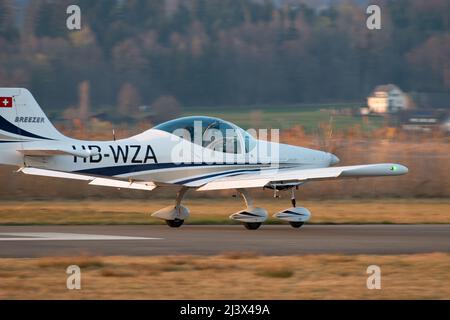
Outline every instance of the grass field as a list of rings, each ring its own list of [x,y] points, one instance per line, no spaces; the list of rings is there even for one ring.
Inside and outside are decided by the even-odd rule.
[[[441,253],[391,256],[345,255],[314,255],[281,257],[277,256],[260,256],[250,253],[236,253],[230,252],[215,256],[108,257],[58,257],[31,259],[0,259],[0,299],[181,299],[248,299],[250,291],[252,299],[450,299],[450,255]],[[81,290],[70,291],[66,287],[66,268],[73,263],[81,268]],[[381,268],[381,290],[368,290],[366,286],[367,276],[366,271],[368,266],[376,264]]]
[[[379,117],[371,117],[369,123],[365,123],[362,117],[340,114],[334,114],[336,109],[349,108],[357,106],[353,104],[328,104],[326,105],[313,106],[303,105],[259,107],[255,106],[249,107],[240,107],[206,108],[188,108],[183,112],[183,116],[200,115],[218,117],[234,123],[244,128],[271,128],[288,129],[299,125],[303,127],[306,132],[311,133],[315,133],[320,123],[329,123],[331,115],[333,120],[333,129],[338,130],[352,127],[359,124],[363,130],[372,130],[383,126],[383,118]]]
[[[59,201],[0,201],[0,224],[161,224],[161,220],[150,217],[150,213],[171,204],[172,199],[147,201],[137,200],[131,200],[113,201],[109,200]],[[312,213],[311,223],[349,223],[353,224],[376,223],[450,223],[450,199],[378,199],[374,200],[357,200],[301,201],[301,205],[307,207]],[[243,209],[242,199],[224,198],[222,199],[195,199],[187,200],[183,203],[191,209],[191,216],[186,222],[193,224],[225,224],[234,223],[227,217],[232,213]],[[267,209],[270,215],[289,206],[289,199],[278,199],[269,198],[257,200],[256,205]],[[271,218],[266,223],[278,223],[280,222]]]

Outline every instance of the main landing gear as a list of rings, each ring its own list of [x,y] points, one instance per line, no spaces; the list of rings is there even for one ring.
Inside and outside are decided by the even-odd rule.
[[[237,189],[237,190],[244,200],[246,205],[246,208],[231,215],[230,214],[230,218],[237,221],[242,222],[246,229],[251,230],[255,230],[259,228],[263,222],[267,219],[268,215],[266,210],[262,208],[256,207],[253,206],[253,202],[248,193],[246,189]]]
[[[182,187],[177,194],[175,206],[169,206],[162,209],[152,214],[152,216],[161,219],[165,220],[167,225],[172,228],[178,228],[183,225],[185,219],[189,217],[189,209],[181,204],[182,199],[189,189],[186,187]]]
[[[242,222],[245,227],[249,230],[257,230],[267,218],[267,211],[262,208],[254,207],[253,202],[246,189],[237,189],[237,190],[243,198],[246,204],[246,209],[240,211],[235,213],[230,216],[231,219]],[[309,219],[311,214],[308,209],[301,207],[296,207],[295,186],[291,188],[291,201],[292,207],[279,212],[274,215],[275,218],[288,222],[294,228],[300,228]],[[275,187],[275,197],[278,197],[278,191]]]
[[[267,220],[268,214],[266,210],[262,208],[254,206],[251,197],[246,189],[237,189],[237,190],[244,200],[247,208],[230,215],[231,219],[241,222],[247,230],[254,230],[259,229],[263,222]],[[169,206],[158,211],[152,214],[153,217],[163,219],[170,228],[178,228],[182,226],[184,222],[189,216],[189,209],[181,204],[183,198],[189,189],[188,187],[182,187],[177,194],[175,206]],[[296,207],[295,191],[293,186],[291,189],[291,201],[292,207],[279,212],[272,216],[276,218],[288,222],[294,228],[301,228],[307,220],[309,220],[311,214],[308,209],[301,207]],[[278,194],[278,189],[274,188],[276,197]]]

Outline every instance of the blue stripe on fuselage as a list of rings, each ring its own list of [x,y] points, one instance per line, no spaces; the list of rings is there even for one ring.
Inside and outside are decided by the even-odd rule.
[[[184,180],[176,182],[176,184],[186,184],[192,182],[210,178],[221,176],[231,176],[242,173],[246,172],[250,172],[261,171],[261,167],[257,169],[245,169],[229,171],[224,171],[217,173],[201,176]]]
[[[143,164],[131,165],[115,166],[98,168],[86,169],[73,172],[78,173],[98,175],[103,176],[115,176],[119,175],[139,172],[156,170],[165,169],[188,168],[196,167],[215,166],[225,166],[238,165],[236,166],[250,165],[248,164],[211,164],[203,163],[185,164],[163,163],[154,163],[150,164]],[[260,165],[262,164],[249,164],[251,165]],[[250,169],[244,169],[247,170],[252,170]]]

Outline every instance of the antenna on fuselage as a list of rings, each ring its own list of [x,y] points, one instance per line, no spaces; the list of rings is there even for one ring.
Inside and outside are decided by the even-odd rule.
[[[334,119],[332,114],[330,114],[328,123],[323,122],[319,124],[318,139],[318,144],[322,151],[331,152],[329,153],[334,153],[334,152],[336,148],[335,144],[333,142],[333,123]]]
[[[116,141],[115,129],[113,127],[112,131],[113,137],[113,141]]]

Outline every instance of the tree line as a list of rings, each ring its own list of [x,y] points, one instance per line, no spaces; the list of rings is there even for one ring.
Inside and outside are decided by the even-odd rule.
[[[450,92],[450,2],[446,0],[425,1],[421,0],[378,1],[382,14],[382,30],[368,30],[365,26],[367,17],[364,6],[343,1],[324,8],[311,8],[304,4],[277,6],[271,1],[237,0],[95,0],[38,0],[28,1],[0,0],[0,86],[23,86],[29,88],[45,107],[57,110],[79,105],[78,86],[85,81],[89,81],[91,104],[96,107],[114,106],[126,113],[141,104],[148,105],[162,97],[174,98],[185,106],[211,106],[362,101],[375,85],[386,83],[395,83],[406,91],[431,92]],[[82,26],[81,31],[69,31],[66,27],[66,7],[75,3],[81,8]]]

